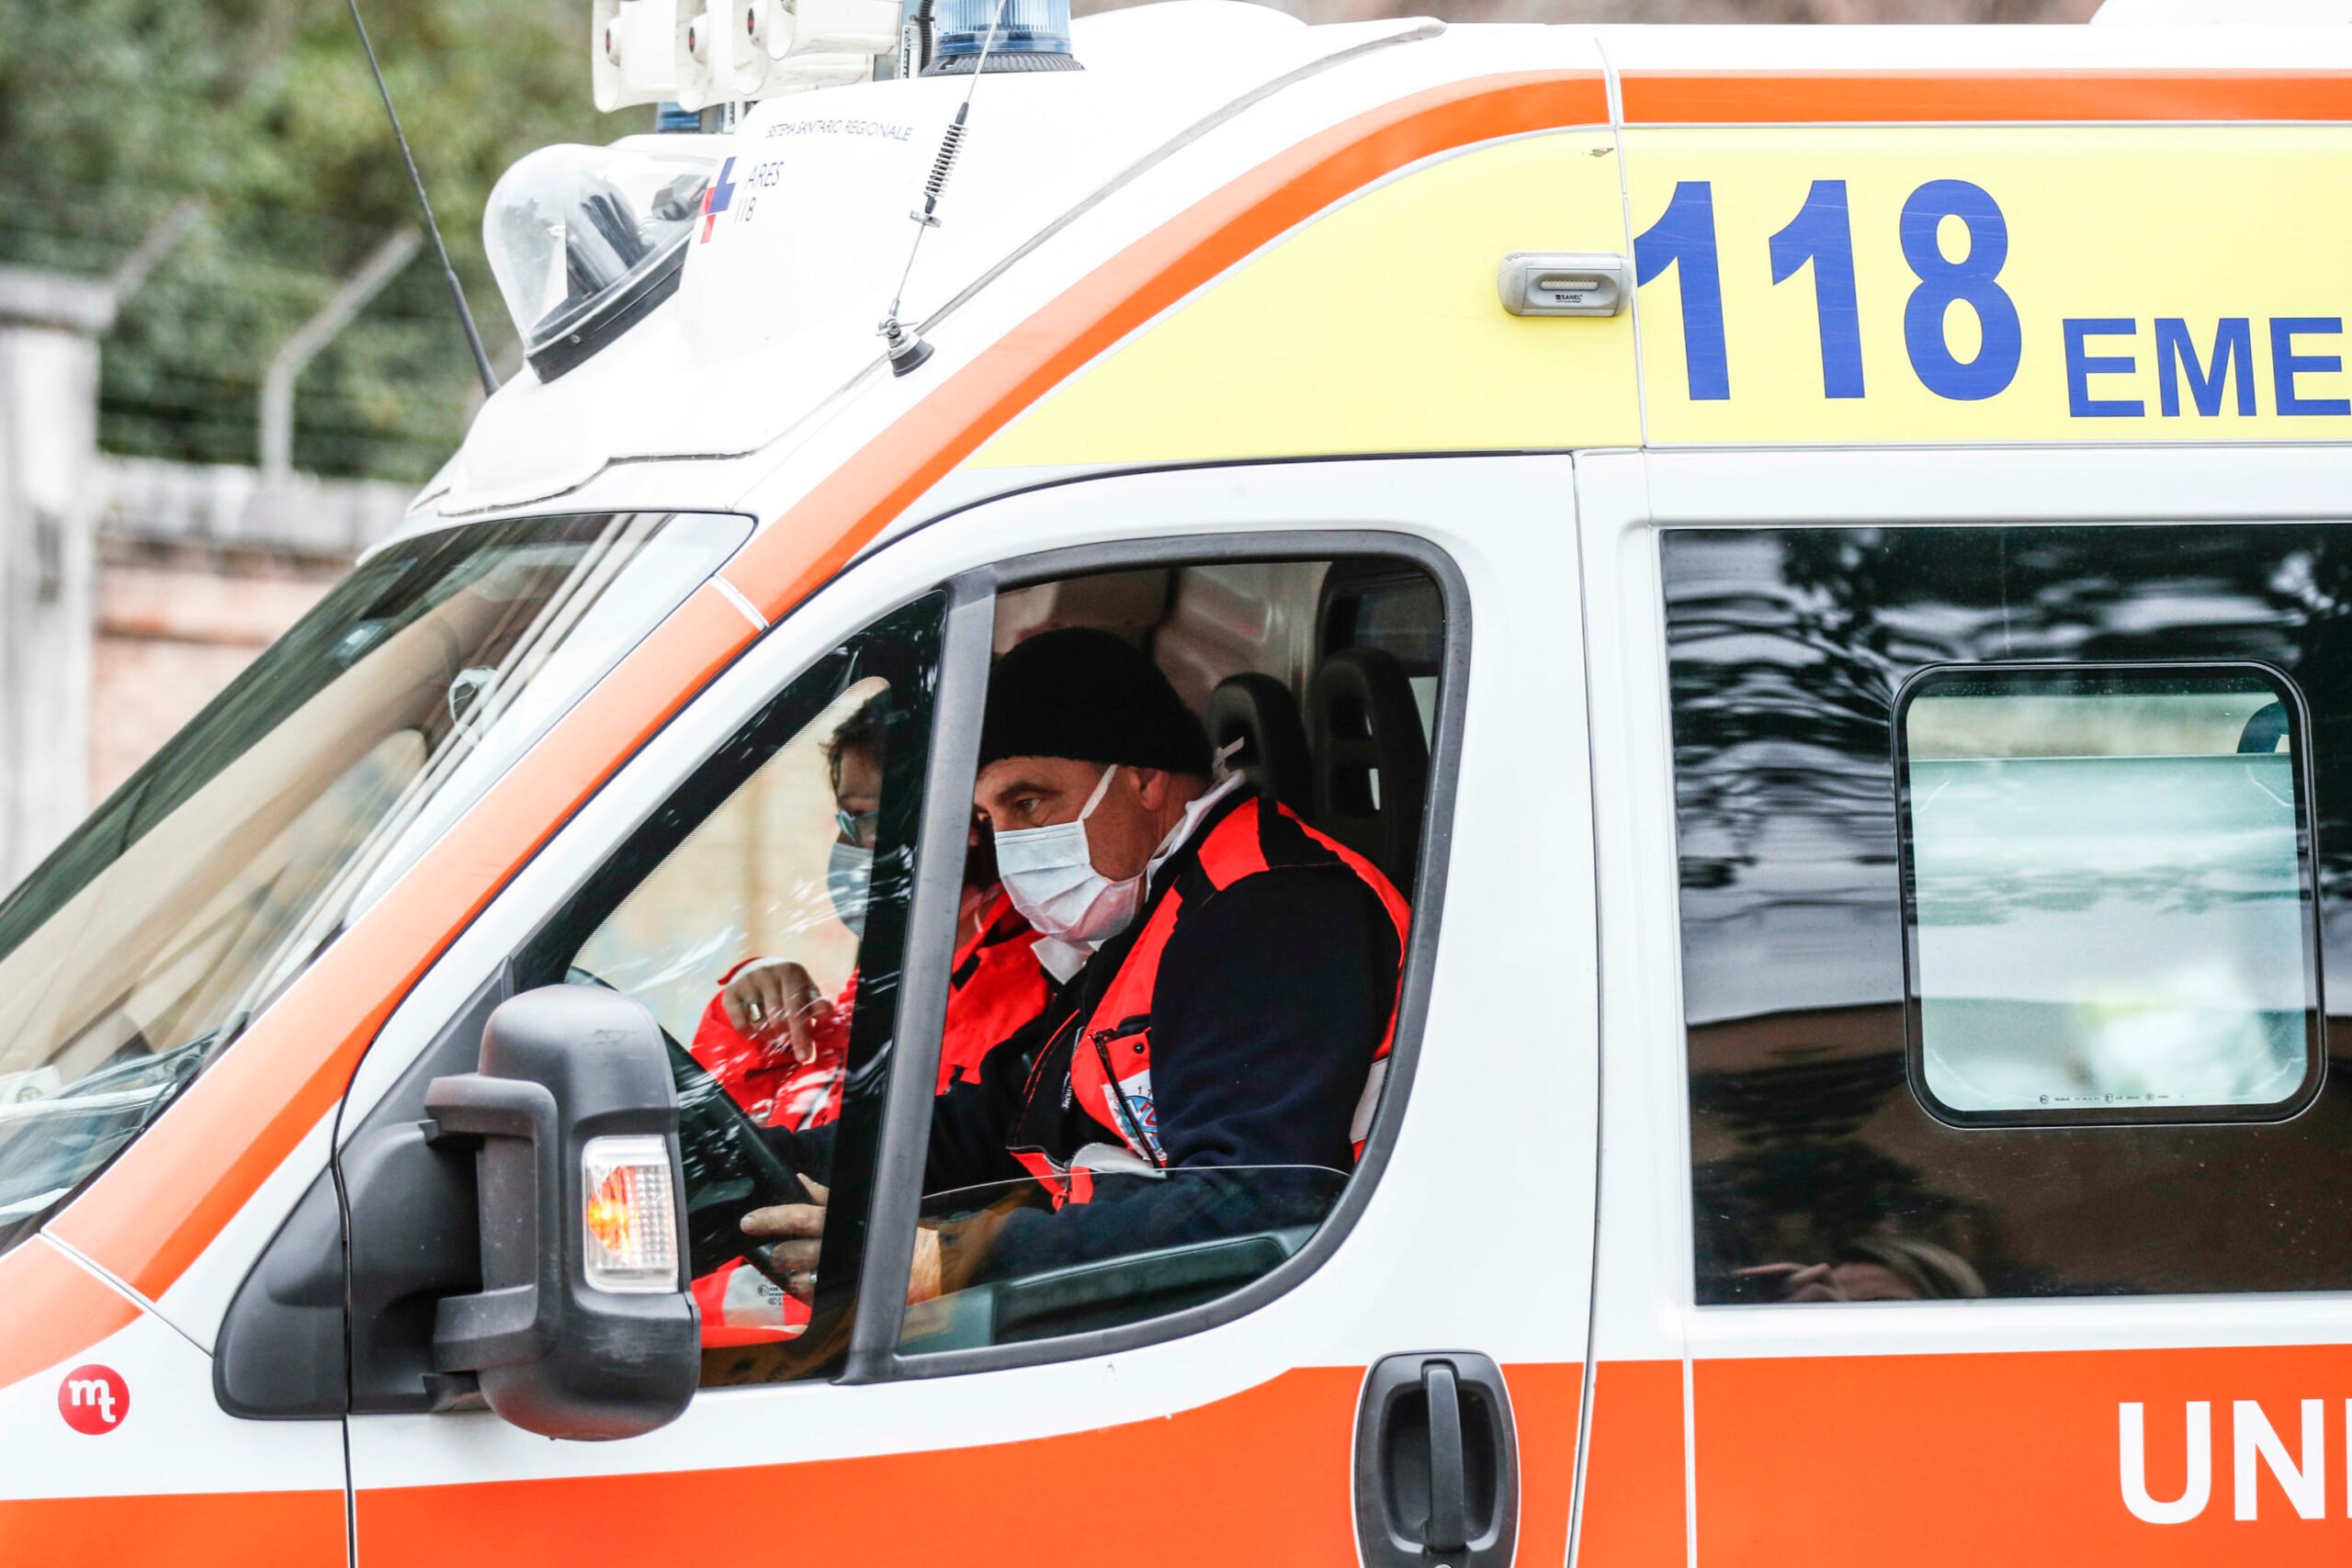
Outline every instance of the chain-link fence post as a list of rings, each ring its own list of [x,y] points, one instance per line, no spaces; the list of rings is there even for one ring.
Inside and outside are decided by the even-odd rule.
[[[96,449],[98,340],[113,321],[116,297],[108,284],[38,270],[0,266],[0,887],[17,883],[78,821],[87,806],[95,523],[101,502]]]

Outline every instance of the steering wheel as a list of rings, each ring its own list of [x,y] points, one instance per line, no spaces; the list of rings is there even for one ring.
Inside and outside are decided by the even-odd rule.
[[[813,1201],[798,1172],[773,1148],[758,1125],[712,1076],[665,1032],[664,1036],[679,1093],[681,1149],[685,1156],[690,1260],[696,1278],[739,1257],[781,1288],[786,1281],[769,1260],[770,1246],[752,1242],[740,1229],[742,1216],[757,1207]]]

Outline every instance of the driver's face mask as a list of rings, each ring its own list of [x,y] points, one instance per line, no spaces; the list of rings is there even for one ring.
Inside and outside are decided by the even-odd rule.
[[[871,883],[874,850],[837,840],[831,846],[826,878],[827,889],[836,915],[854,937],[863,938]]]
[[[999,876],[1015,908],[1043,936],[1075,944],[1098,945],[1126,928],[1138,910],[1145,880],[1143,874],[1115,883],[1094,869],[1085,825],[1105,795],[1118,765],[1107,767],[1079,816],[1070,822],[996,833],[995,843]]]

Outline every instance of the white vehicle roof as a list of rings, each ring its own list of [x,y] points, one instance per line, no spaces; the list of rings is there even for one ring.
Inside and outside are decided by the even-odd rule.
[[[677,296],[584,364],[549,383],[526,370],[488,400],[461,450],[425,490],[410,528],[569,504],[732,506],[796,454],[814,476],[857,445],[825,434],[854,405],[856,431],[878,430],[1049,299],[1137,239],[1284,150],[1370,108],[1469,78],[1539,70],[1588,70],[1607,78],[1611,113],[1623,124],[1625,94],[1657,80],[1788,75],[1834,96],[1841,74],[2089,73],[2123,70],[2208,73],[2352,69],[2352,36],[2307,27],[1934,28],[1449,26],[1422,18],[1309,28],[1274,10],[1232,0],[1174,0],[1081,19],[1074,30],[1080,73],[989,76],[978,83],[960,157],[910,269],[924,178],[971,77],[867,82],[758,104],[731,134],[696,139],[726,167],[727,211],[692,244]],[[904,275],[902,318],[939,348],[939,358],[903,380],[889,376],[876,331]]]

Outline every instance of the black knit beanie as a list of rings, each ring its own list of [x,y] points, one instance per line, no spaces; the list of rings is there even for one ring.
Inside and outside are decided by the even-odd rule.
[[[1159,669],[1146,656],[1110,632],[1075,626],[1041,633],[1019,644],[995,662],[987,695],[979,757],[982,768],[1009,757],[1035,756],[1154,769],[1206,777],[1211,768],[1211,750],[1204,730]]]

